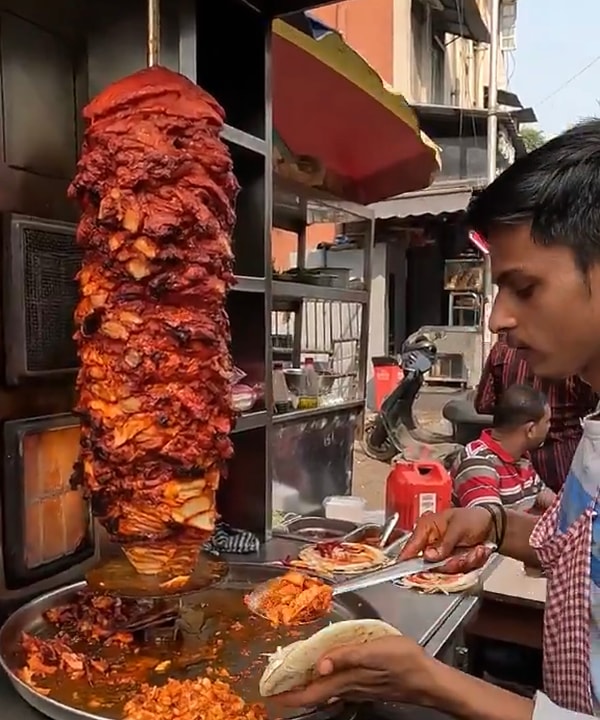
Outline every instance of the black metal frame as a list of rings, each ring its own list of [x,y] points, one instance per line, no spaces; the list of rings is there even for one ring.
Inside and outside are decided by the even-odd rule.
[[[363,389],[366,383],[371,259],[374,236],[373,213],[367,208],[274,176],[272,170],[271,21],[274,17],[302,11],[331,3],[296,0],[223,0],[219,3],[196,3],[192,0],[181,0],[179,70],[213,94],[224,107],[228,122],[221,136],[231,148],[236,173],[242,187],[237,207],[237,223],[233,238],[238,283],[232,292],[248,294],[243,312],[248,330],[254,336],[243,348],[253,347],[251,360],[263,367],[265,380],[265,410],[244,415],[238,420],[236,431],[249,430],[234,437],[237,457],[248,455],[240,464],[234,459],[228,478],[219,495],[219,507],[226,520],[255,531],[264,538],[270,535],[272,503],[272,468],[270,451],[275,424],[305,421],[309,416],[340,412],[352,413],[364,409],[364,398],[336,407],[294,413],[282,418],[273,416],[272,390],[269,371],[272,365],[271,312],[281,302],[293,304],[296,310],[301,310],[303,298],[312,298],[362,303],[360,382]],[[363,290],[345,290],[276,281],[272,278],[271,232],[273,227],[292,229],[299,233],[298,257],[303,256],[303,243],[308,201],[315,201],[370,222],[364,245],[364,266],[365,286]],[[244,62],[243,77],[239,75],[239,65],[223,63],[222,48],[218,43],[199,43],[203,27],[229,27],[228,44]],[[276,192],[291,194],[299,199],[296,208],[285,207],[276,200]],[[250,294],[264,297],[261,315],[255,302],[250,303]],[[241,509],[240,497],[252,498],[251,509]],[[193,23],[199,32],[192,38],[188,28]],[[263,476],[257,476],[258,465],[264,463]],[[243,472],[244,465],[252,468],[252,472]],[[256,344],[262,337],[262,348]],[[257,171],[262,162],[262,175]]]
[[[332,4],[337,0],[319,0],[315,1],[305,0],[238,0],[236,1],[250,8],[255,12],[263,14],[265,17],[272,18],[310,10],[323,6]]]

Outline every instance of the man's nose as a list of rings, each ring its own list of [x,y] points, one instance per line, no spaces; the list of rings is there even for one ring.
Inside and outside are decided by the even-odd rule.
[[[498,294],[494,300],[489,320],[489,328],[491,333],[496,334],[509,331],[515,329],[517,325],[516,319],[502,299],[501,294]]]

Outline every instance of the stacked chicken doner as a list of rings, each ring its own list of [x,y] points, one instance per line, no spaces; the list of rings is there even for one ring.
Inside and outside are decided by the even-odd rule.
[[[138,72],[109,86],[87,106],[83,113],[87,123],[82,154],[70,192],[83,209],[77,237],[86,254],[79,277],[81,298],[75,316],[80,359],[78,411],[82,418],[81,477],[96,515],[113,540],[121,543],[128,558],[139,574],[189,574],[202,544],[213,532],[216,515],[215,496],[223,462],[232,455],[229,434],[233,415],[230,400],[231,359],[225,297],[232,280],[231,234],[235,219],[233,205],[238,189],[228,149],[219,138],[225,114],[216,101],[186,78],[159,66]]]

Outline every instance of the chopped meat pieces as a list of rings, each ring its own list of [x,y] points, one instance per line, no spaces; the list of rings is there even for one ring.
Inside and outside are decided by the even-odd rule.
[[[329,612],[332,606],[332,588],[316,578],[310,577],[295,571],[291,571],[269,583],[263,593],[259,594],[257,607],[254,608],[256,612],[266,618],[275,626],[283,625],[291,626],[314,621]],[[252,608],[252,603],[247,601],[248,605]]]
[[[224,464],[233,452],[229,434],[232,426],[230,332],[225,306],[226,294],[233,282],[231,236],[235,220],[234,204],[238,189],[228,148],[219,138],[225,113],[212,97],[183,76],[161,67],[141,70],[109,86],[85,107],[86,129],[81,157],[68,194],[79,202],[82,213],[76,237],[85,254],[79,275],[80,301],[74,315],[80,362],[77,410],[82,420],[81,454],[73,482],[82,484],[91,501],[92,510],[113,540],[120,543],[137,573],[189,576],[201,546],[214,530],[216,516],[215,497]]]
[[[170,679],[161,687],[146,685],[142,686],[137,694],[125,704],[124,720],[180,720],[266,720],[266,709],[260,704],[249,704],[232,691],[229,685],[221,681],[203,678],[199,679],[179,681]]]
[[[107,645],[129,646],[133,641],[131,629],[145,624],[170,612],[169,607],[163,603],[155,603],[151,601],[126,599],[84,591],[77,594],[73,602],[46,610],[43,616],[45,620],[57,629],[57,637],[69,643],[100,643]]]
[[[64,672],[70,679],[75,680],[85,677],[89,682],[93,672],[104,673],[108,669],[108,665],[104,660],[93,658],[75,651],[63,640],[56,638],[47,640],[24,633],[22,634],[21,647],[25,657],[25,663],[18,672],[19,677],[28,684],[32,684],[37,678],[44,678],[54,674],[59,670]]]

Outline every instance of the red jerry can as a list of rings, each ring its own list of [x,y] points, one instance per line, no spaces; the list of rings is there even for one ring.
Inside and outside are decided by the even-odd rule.
[[[398,511],[399,517],[398,528],[409,531],[413,529],[419,517],[426,512],[440,512],[452,506],[452,480],[450,475],[441,463],[433,460],[411,462],[401,461],[395,463],[386,480],[386,516],[389,517]]]

